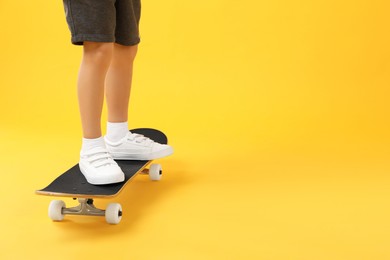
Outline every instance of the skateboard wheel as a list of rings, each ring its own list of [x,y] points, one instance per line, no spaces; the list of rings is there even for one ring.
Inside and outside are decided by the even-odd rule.
[[[159,181],[161,179],[162,173],[162,168],[160,164],[152,164],[150,167],[149,172],[149,176],[152,181]]]
[[[64,217],[64,214],[62,214],[62,209],[66,207],[65,204],[65,202],[61,200],[54,200],[50,202],[48,213],[51,220],[52,219],[54,221],[62,221]]]
[[[121,221],[122,215],[122,208],[120,204],[118,203],[110,203],[107,207],[105,212],[105,216],[107,223],[112,224],[117,224]]]

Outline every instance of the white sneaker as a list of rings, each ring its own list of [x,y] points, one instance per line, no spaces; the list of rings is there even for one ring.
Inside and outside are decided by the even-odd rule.
[[[129,132],[128,131],[127,135],[118,142],[115,143],[110,141],[106,136],[104,137],[106,144],[108,150],[114,159],[125,160],[151,160],[171,155],[173,151],[172,147],[168,145],[158,143],[142,135]]]
[[[89,183],[96,185],[101,185],[121,182],[124,181],[125,177],[121,169],[118,165],[113,159],[108,150],[102,147],[97,147],[85,152],[80,152],[80,159],[79,166],[81,171]]]

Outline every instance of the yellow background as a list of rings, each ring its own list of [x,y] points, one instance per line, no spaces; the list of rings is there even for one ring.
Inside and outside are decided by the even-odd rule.
[[[96,201],[101,208],[113,200],[123,204],[124,217],[118,226],[107,225],[103,218],[67,216],[64,222],[54,223],[47,216],[47,207],[52,198],[34,195],[34,191],[45,186],[59,174],[77,162],[81,141],[81,131],[75,85],[82,49],[71,45],[61,1],[36,0],[32,1],[0,0],[0,114],[0,162],[1,170],[0,259],[61,259],[102,258],[123,259],[390,259],[390,179],[389,175],[390,137],[389,101],[390,65],[390,2],[385,0],[258,1],[254,0],[162,1],[143,1],[141,24],[142,41],[136,63],[129,121],[131,127],[153,127],[165,131],[175,149],[174,156],[161,160],[165,173],[162,182],[155,183],[142,176],[137,177],[116,199]],[[65,199],[67,205],[74,205],[73,200]]]

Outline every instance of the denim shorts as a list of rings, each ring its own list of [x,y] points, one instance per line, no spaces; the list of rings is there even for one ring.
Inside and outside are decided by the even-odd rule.
[[[76,45],[83,45],[83,41],[102,42],[113,42],[127,46],[135,45],[140,42],[139,31],[139,23],[141,11],[141,0],[63,0],[67,23],[71,33],[71,42]]]

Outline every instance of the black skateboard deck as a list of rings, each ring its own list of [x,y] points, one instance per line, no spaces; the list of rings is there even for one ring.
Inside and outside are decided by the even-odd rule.
[[[50,184],[46,188],[36,191],[36,194],[43,195],[52,196],[77,198],[80,204],[77,206],[67,208],[64,201],[60,200],[54,200],[50,203],[48,212],[51,219],[55,221],[62,221],[65,215],[105,216],[106,220],[109,224],[118,224],[122,217],[122,206],[118,203],[110,203],[105,210],[96,208],[93,202],[93,198],[108,198],[116,196],[134,176],[141,172],[148,173],[152,180],[159,180],[162,172],[160,164],[151,164],[149,171],[145,168],[153,161],[127,160],[115,160],[125,174],[125,178],[124,182],[114,184],[102,185],[93,185],[88,183],[79,168],[79,165],[77,164],[59,176]],[[138,128],[138,129],[129,130],[133,133],[140,134],[162,144],[167,144],[167,138],[165,134],[158,130],[147,128]]]
[[[82,198],[88,198],[111,197],[116,196],[122,189],[136,174],[141,172],[152,161],[126,160],[115,160],[125,174],[125,178],[124,182],[105,185],[93,185],[88,183],[79,168],[78,163],[58,177],[50,184],[46,188],[36,191],[37,194],[42,195],[67,197]],[[133,133],[141,134],[161,144],[167,144],[167,138],[165,134],[158,130],[147,128],[141,128],[137,129],[129,130]]]

